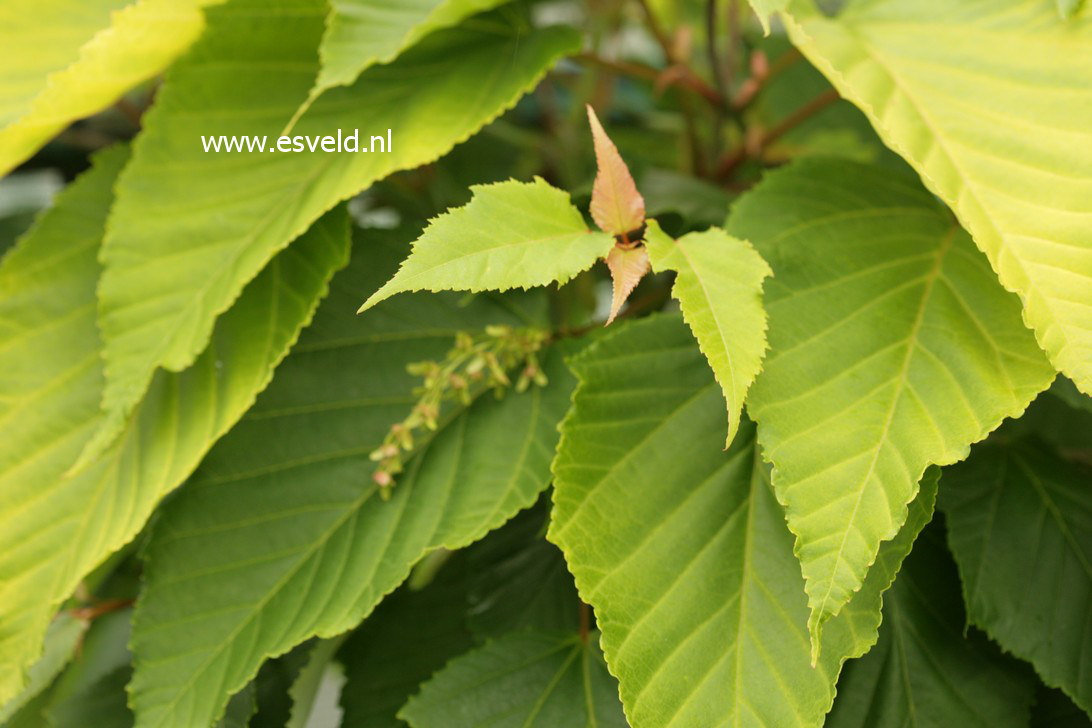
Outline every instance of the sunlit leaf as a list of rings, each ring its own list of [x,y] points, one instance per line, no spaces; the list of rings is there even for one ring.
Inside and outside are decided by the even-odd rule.
[[[717,227],[701,233],[690,233],[676,241],[665,235],[655,221],[649,221],[646,243],[656,272],[671,270],[678,271],[672,294],[679,300],[683,315],[711,366],[727,403],[728,420],[727,448],[736,432],[747,391],[759,371],[766,348],[767,317],[762,304],[762,281],[771,274],[770,268],[749,243],[728,235]]]
[[[794,42],[840,91],[865,111],[882,138],[914,166],[928,187],[950,204],[1007,289],[1017,292],[1024,305],[1024,318],[1054,365],[1087,394],[1092,394],[1092,232],[1092,125],[1092,97],[1082,92],[1092,84],[1092,15],[1086,8],[1065,21],[1047,0],[997,0],[990,2],[939,0],[850,0],[833,16],[824,15],[812,0],[795,0],[789,5],[788,28]]]
[[[5,68],[0,68],[0,176],[6,174],[74,120],[89,116],[113,104],[125,91],[162,71],[197,38],[205,26],[201,8],[224,0],[10,0],[0,5],[0,48],[4,49]]]
[[[473,187],[473,198],[467,205],[450,211],[432,220],[394,277],[368,298],[359,310],[363,311],[399,292],[426,290],[501,290],[542,286],[555,281],[564,282],[592,265],[599,258],[608,254],[614,244],[612,236],[589,230],[578,210],[571,204],[568,194],[537,178],[531,183],[512,181]]]
[[[618,678],[625,711],[633,728],[686,728],[697,725],[820,726],[834,696],[834,685],[843,659],[863,654],[876,640],[881,594],[889,586],[920,528],[931,518],[937,473],[929,473],[902,532],[883,548],[863,588],[824,633],[824,649],[816,667],[811,666],[803,582],[781,508],[774,498],[750,422],[744,424],[727,453],[722,450],[724,401],[705,361],[679,317],[663,316],[623,325],[571,361],[579,381],[555,461],[555,504],[549,538],[562,548],[583,599],[594,607],[608,664]]]
[[[897,534],[926,467],[956,462],[1007,417],[1018,416],[1055,375],[1020,317],[1019,300],[1001,288],[983,256],[941,206],[910,177],[850,162],[807,158],[773,174],[735,205],[727,230],[752,242],[775,271],[765,286],[765,304],[769,319],[769,352],[747,401],[766,455],[775,466],[773,483],[794,534],[812,611],[809,620],[814,646],[824,621],[838,612],[860,586],[882,543]]]
[[[254,280],[217,326],[208,348],[186,373],[158,376],[117,441],[77,476],[64,476],[101,419],[101,352],[95,318],[95,288],[100,269],[97,257],[114,181],[128,154],[117,148],[99,157],[95,167],[58,196],[56,204],[0,264],[0,419],[0,574],[0,703],[20,688],[22,670],[40,654],[41,640],[58,605],[72,594],[82,577],[137,534],[160,499],[190,474],[212,443],[234,424],[273,375],[272,371],[310,317],[332,271],[344,263],[347,247],[347,218],[342,208],[326,216]]]
[[[435,160],[513,104],[577,40],[571,28],[555,28],[529,32],[502,14],[479,19],[472,25],[437,32],[389,65],[374,66],[350,86],[325,93],[298,122],[293,133],[313,136],[358,130],[361,136],[391,132],[392,149],[373,153],[203,152],[201,135],[266,135],[272,141],[307,95],[318,68],[317,46],[324,28],[325,0],[232,0],[208,12],[208,29],[188,54],[172,67],[134,147],[133,160],[119,180],[117,198],[103,252],[105,270],[99,292],[99,323],[104,336],[107,384],[103,403],[111,418],[94,444],[105,444],[133,404],[140,399],[157,366],[176,371],[186,368],[205,346],[216,319],[267,261],[334,204],[393,172]]]

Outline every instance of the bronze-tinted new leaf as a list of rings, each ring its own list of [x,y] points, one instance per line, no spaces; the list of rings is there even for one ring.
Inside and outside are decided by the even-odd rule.
[[[649,271],[650,265],[647,249],[643,245],[632,248],[626,248],[615,246],[605,259],[611,274],[613,285],[613,293],[610,313],[605,325],[609,325],[616,317],[621,307],[640,280]]]
[[[645,216],[645,204],[625,163],[600,123],[593,109],[588,105],[587,110],[593,137],[598,170],[594,184],[590,208],[593,219],[602,230],[614,235],[621,235],[638,229],[643,225]]]

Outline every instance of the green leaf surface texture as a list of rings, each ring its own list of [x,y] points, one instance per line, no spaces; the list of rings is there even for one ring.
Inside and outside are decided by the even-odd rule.
[[[4,59],[15,61],[0,70],[0,175],[6,174],[72,122],[98,112],[114,103],[128,89],[161,72],[198,37],[204,27],[202,8],[223,0],[9,0],[0,7],[0,47],[4,48]]]
[[[554,515],[548,537],[563,550],[583,600],[594,606],[607,662],[618,681],[627,716],[633,728],[731,724],[743,726],[821,725],[834,697],[834,686],[842,660],[862,654],[875,642],[882,593],[890,584],[917,533],[932,516],[936,471],[929,473],[905,527],[896,540],[885,546],[863,589],[824,632],[824,649],[816,668],[811,665],[803,584],[782,510],[774,498],[755,439],[754,426],[746,420],[728,452],[722,450],[723,397],[689,332],[678,316],[658,316],[625,326],[571,360],[579,383],[555,461]]]
[[[966,630],[957,577],[938,529],[930,528],[920,538],[893,587],[884,597],[883,621],[878,643],[868,654],[847,664],[838,686],[838,699],[825,725],[829,728],[872,728],[876,726],[913,726],[923,728],[948,728],[953,725],[980,728],[1020,728],[1028,725],[1032,692],[1028,672],[977,632]],[[960,486],[958,482],[950,482],[944,470],[942,493]]]
[[[946,488],[940,502],[949,523],[948,541],[959,568],[969,620],[986,631],[1003,649],[1031,663],[1047,685],[1060,688],[1076,703],[1092,716],[1092,637],[1088,637],[1092,616],[1092,468],[1069,462],[1042,449],[1042,444],[1016,443],[1004,446],[991,444],[976,447],[968,461],[945,470]]]
[[[403,51],[434,31],[456,25],[469,16],[494,8],[508,0],[332,0],[320,49],[321,67],[312,95],[316,96],[326,89],[351,84],[364,71],[373,65],[392,61]]]
[[[574,633],[549,633],[535,630],[508,634],[454,660],[424,685],[399,714],[413,728],[471,728],[488,725],[498,728],[625,728],[627,724],[618,699],[617,684],[608,671],[593,632],[584,642]]]
[[[830,80],[842,95],[863,109],[884,141],[914,166],[930,189],[947,202],[987,257],[1005,287],[1021,296],[1024,319],[1057,369],[1070,377],[1085,394],[1092,394],[1092,205],[1092,95],[1085,93],[1092,81],[1092,12],[1083,6],[1066,21],[1047,0],[849,0],[834,17],[822,14],[811,0],[794,0],[783,15],[793,42]]]
[[[65,475],[102,418],[98,405],[103,385],[100,344],[95,321],[95,286],[101,269],[97,260],[114,179],[128,155],[121,147],[100,155],[94,168],[72,184],[0,265],[0,513],[0,670],[0,702],[20,688],[22,670],[40,654],[41,640],[57,606],[70,596],[83,576],[136,535],[159,500],[190,474],[212,443],[234,424],[272,377],[272,371],[310,317],[333,271],[344,264],[348,246],[347,218],[343,208],[325,217],[290,250],[275,259],[220,321],[204,354],[181,374],[159,374],[117,440],[77,475]]]
[[[130,691],[140,728],[207,724],[221,712],[228,696],[246,685],[266,657],[280,654],[313,635],[330,638],[356,625],[409,574],[410,568],[432,549],[465,547],[533,503],[549,481],[549,464],[558,437],[556,427],[568,405],[572,384],[556,350],[542,361],[551,384],[497,399],[488,394],[445,415],[435,436],[422,443],[395,482],[389,501],[382,500],[371,477],[376,464],[368,458],[393,424],[402,420],[416,401],[409,393],[419,383],[404,370],[408,363],[443,357],[459,331],[478,331],[493,324],[541,325],[546,301],[539,295],[520,294],[465,300],[457,294],[403,296],[358,318],[353,312],[362,291],[373,290],[392,272],[405,247],[388,247],[378,238],[359,242],[351,267],[335,279],[330,297],[250,414],[207,457],[201,469],[165,510],[148,547],[146,591],[138,604],[133,641],[136,675]]]
[[[266,135],[273,141],[308,93],[318,68],[317,50],[327,4],[321,0],[234,0],[208,11],[208,29],[187,55],[172,67],[133,150],[133,160],[122,176],[103,251],[105,271],[99,293],[99,322],[104,335],[107,385],[102,404],[112,417],[95,444],[106,444],[129,408],[140,398],[155,369],[183,370],[204,347],[214,322],[265,263],[332,206],[391,173],[434,161],[512,105],[563,54],[575,49],[576,35],[567,27],[528,32],[502,14],[478,18],[474,24],[438,32],[388,65],[372,67],[352,85],[325,93],[298,122],[293,133],[314,136],[359,129],[364,138],[391,130],[392,148],[383,153],[204,153],[200,135]],[[194,118],[209,119],[207,125],[195,125]]]
[[[394,277],[371,296],[361,307],[361,312],[399,292],[425,290],[467,290],[476,292],[542,286],[556,281],[562,283],[592,266],[598,258],[606,256],[614,245],[614,237],[605,233],[590,231],[568,194],[538,178],[529,183],[514,181],[472,187],[474,197],[466,206],[449,211],[431,221]]]
[[[727,234],[718,228],[688,234],[677,240],[670,239],[655,221],[649,221],[646,242],[653,268],[658,272],[673,270],[678,272],[672,293],[679,301],[682,313],[710,364],[727,403],[729,420],[726,447],[730,444],[737,430],[747,390],[760,370],[766,347],[767,317],[762,305],[762,281],[771,274],[770,268],[750,244]]]
[[[1018,416],[1055,375],[1020,318],[1019,301],[999,285],[985,258],[940,205],[910,177],[847,161],[804,159],[772,174],[733,207],[727,231],[752,242],[775,271],[764,287],[770,349],[747,402],[767,459],[774,464],[773,484],[794,535],[812,612],[809,622],[815,647],[823,621],[838,613],[862,583],[882,543],[898,532],[925,468],[963,460],[971,444],[982,439],[1006,418]]]

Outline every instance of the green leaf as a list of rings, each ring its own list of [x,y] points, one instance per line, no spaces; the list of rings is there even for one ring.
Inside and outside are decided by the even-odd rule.
[[[983,728],[1020,728],[1028,725],[1032,689],[1026,671],[977,633],[966,634],[957,576],[937,529],[929,529],[921,536],[892,589],[884,597],[884,618],[878,643],[867,655],[848,663],[838,686],[838,696],[825,728],[864,728],[911,725],[922,728],[976,727]],[[949,481],[946,469],[944,494],[957,489],[960,484]]]
[[[769,352],[747,402],[767,458],[775,465],[773,483],[794,535],[811,608],[809,623],[815,649],[823,622],[838,612],[860,586],[882,543],[897,534],[926,466],[954,463],[1007,417],[1019,415],[1055,375],[1020,318],[1019,301],[1001,288],[984,258],[950,216],[912,179],[852,162],[808,158],[768,176],[760,186],[737,202],[729,223],[729,233],[751,240],[775,271],[764,291],[769,323]]]
[[[543,296],[476,297],[468,302],[456,294],[405,296],[358,318],[352,303],[387,277],[405,249],[390,249],[375,239],[360,244],[352,266],[335,280],[331,296],[252,411],[209,455],[198,474],[165,509],[147,549],[146,589],[138,605],[133,643],[137,673],[130,691],[140,727],[207,725],[222,711],[227,696],[247,683],[266,656],[280,654],[313,635],[334,636],[356,625],[407,576],[412,565],[437,547],[458,548],[474,541],[532,503],[549,481],[549,463],[557,438],[556,425],[568,405],[571,383],[556,351],[546,354],[543,364],[551,384],[498,400],[488,395],[444,418],[434,439],[421,444],[384,501],[376,491],[369,453],[381,443],[391,424],[401,421],[416,400],[409,394],[418,381],[404,370],[408,363],[444,357],[459,331],[478,330],[493,324],[534,324],[546,305]]]
[[[469,602],[470,574],[465,555],[460,552],[445,563],[435,580],[421,590],[414,590],[405,585],[382,601],[360,628],[354,631],[337,655],[346,670],[346,685],[340,697],[344,712],[342,728],[400,728],[405,724],[395,717],[398,711],[425,680],[451,660],[474,646],[474,640],[466,624]]]
[[[565,27],[529,32],[500,15],[477,19],[473,24],[436,33],[389,65],[372,67],[351,86],[326,92],[295,126],[300,135],[331,135],[356,129],[363,135],[392,133],[392,148],[385,153],[204,153],[200,134],[277,136],[310,89],[317,69],[316,48],[323,29],[324,0],[233,0],[208,12],[208,30],[185,57],[172,67],[134,147],[133,160],[119,181],[117,199],[103,253],[106,268],[99,292],[99,323],[104,334],[107,383],[103,407],[113,415],[95,444],[106,443],[129,408],[139,399],[157,366],[176,371],[186,368],[205,346],[214,322],[265,263],[333,205],[391,173],[433,161],[513,104],[563,54],[578,47],[577,34]],[[204,126],[193,124],[195,118],[210,119]]]
[[[158,500],[189,475],[212,443],[234,424],[272,377],[272,371],[309,318],[332,270],[345,262],[347,218],[344,209],[328,215],[269,266],[218,324],[209,347],[194,365],[181,375],[160,374],[117,441],[77,476],[63,476],[100,423],[101,355],[95,319],[95,287],[100,268],[96,259],[114,179],[128,156],[122,148],[100,155],[93,169],[63,191],[55,205],[0,264],[0,429],[0,560],[0,702],[10,697],[20,686],[22,669],[38,656],[44,632],[58,605],[74,591],[81,578],[138,533]]]
[[[607,661],[618,678],[627,715],[634,728],[730,724],[754,726],[820,726],[834,696],[834,685],[842,660],[864,653],[876,638],[881,594],[892,580],[917,533],[932,515],[936,473],[928,475],[905,527],[896,540],[885,545],[861,592],[824,632],[824,651],[815,669],[810,662],[803,584],[781,508],[774,499],[756,446],[753,425],[746,421],[727,453],[720,436],[724,402],[708,368],[679,317],[660,316],[627,325],[593,345],[570,363],[580,380],[554,464],[555,505],[549,538],[562,547],[583,599],[595,607]]]
[[[969,620],[983,629],[1007,651],[1032,663],[1047,685],[1060,688],[1092,716],[1092,646],[1086,636],[1092,615],[1092,469],[1064,460],[1030,444],[991,445],[977,447],[966,462],[945,470],[946,487],[941,502],[949,527],[948,540],[959,568]]]
[[[350,85],[367,69],[375,64],[388,63],[430,33],[456,25],[469,16],[501,5],[508,0],[400,0],[396,4],[385,0],[331,0],[324,33],[319,50],[321,65],[308,105],[323,92],[333,87]]]
[[[56,682],[45,712],[46,724],[51,728],[83,728],[94,715],[94,728],[131,728],[133,717],[126,704],[125,686],[131,676],[130,657],[127,647],[130,630],[131,608],[100,615],[92,622],[80,644],[77,657]]]
[[[785,18],[793,42],[830,79],[842,95],[862,108],[886,143],[905,157],[919,172],[928,187],[948,203],[987,256],[1005,288],[1019,294],[1024,306],[1024,318],[1054,365],[1088,394],[1092,393],[1092,217],[1088,202],[1092,195],[1092,141],[1086,120],[1092,113],[1092,102],[1081,92],[1092,84],[1092,14],[1083,13],[1065,22],[1045,0],[1000,0],[978,3],[943,0],[850,0],[835,18],[822,14],[811,0],[794,0]]]
[[[769,266],[747,241],[731,237],[718,228],[688,234],[676,241],[666,236],[655,221],[649,221],[646,242],[654,269],[658,272],[673,270],[678,272],[672,294],[679,300],[683,315],[711,366],[727,403],[729,424],[725,448],[730,444],[737,430],[747,390],[760,370],[766,349],[766,314],[762,304],[762,281],[771,274]]]
[[[257,710],[249,724],[250,728],[284,728],[291,716],[293,706],[292,699],[289,693],[293,684],[298,680],[300,673],[308,661],[313,644],[309,641],[302,644],[282,656],[266,661],[261,667],[254,681]]]
[[[43,654],[28,670],[26,687],[13,699],[6,702],[0,708],[0,724],[6,721],[47,688],[75,655],[80,640],[88,626],[88,621],[74,617],[62,612],[51,623],[46,634]]]
[[[584,642],[575,634],[532,631],[509,634],[455,660],[423,686],[420,693],[408,702],[398,715],[415,728],[468,728],[487,725],[499,728],[534,728],[614,726],[623,728],[627,725],[618,700],[616,683],[609,673],[592,634]]]
[[[1081,393],[1071,381],[1063,377],[1058,377],[1049,390],[1050,394],[1063,401],[1072,408],[1092,413],[1092,397]]]
[[[472,187],[473,198],[467,205],[447,212],[431,221],[394,277],[368,298],[358,311],[363,311],[400,292],[426,290],[458,290],[481,291],[542,286],[557,281],[562,283],[592,266],[597,259],[606,255],[614,245],[613,236],[588,230],[580,213],[570,202],[568,194],[551,186],[539,177],[530,183],[514,181]]]
[[[511,632],[527,629],[546,631],[575,631],[579,629],[580,602],[571,576],[560,551],[543,538],[544,526],[541,514],[533,510],[521,514],[506,526],[467,550],[468,568],[473,575],[469,593],[470,611],[467,620],[471,631],[479,638],[498,637]]]
[[[10,171],[73,121],[98,112],[114,103],[127,90],[162,71],[197,38],[205,26],[201,8],[223,0],[53,0],[45,3],[34,0],[11,0],[0,7],[0,47],[5,48],[5,56],[16,61],[0,72],[0,177]]]

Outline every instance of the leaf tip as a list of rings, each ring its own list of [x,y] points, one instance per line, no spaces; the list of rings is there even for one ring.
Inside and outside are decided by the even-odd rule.
[[[590,213],[600,229],[613,235],[622,235],[641,228],[645,220],[645,203],[637,188],[630,171],[600,122],[593,108],[588,104],[586,108],[591,129],[597,165],[597,172],[593,186]]]

